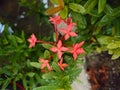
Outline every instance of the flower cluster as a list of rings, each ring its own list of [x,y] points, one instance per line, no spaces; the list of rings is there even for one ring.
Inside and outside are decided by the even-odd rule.
[[[82,42],[73,44],[73,46],[66,45],[62,44],[71,37],[75,37],[78,36],[75,32],[76,23],[72,22],[72,19],[70,17],[65,20],[61,19],[61,17],[59,16],[55,16],[57,17],[50,17],[49,21],[54,25],[55,30],[56,38],[55,42],[49,43],[46,42],[46,45],[47,44],[49,44],[53,47],[49,48],[49,52],[50,50],[52,56],[52,54],[56,54],[58,59],[59,59],[57,64],[59,64],[57,65],[61,68],[60,69],[64,71],[64,68],[70,65],[68,65],[68,64],[64,62],[64,59],[63,54],[65,54],[65,52],[70,53],[72,54],[70,55],[73,55],[74,60],[76,60],[78,55],[86,52],[84,50],[81,46],[85,43],[84,42],[83,40]],[[47,71],[50,71],[54,69],[54,68],[51,67],[50,62],[53,60],[51,60],[52,58],[45,59],[43,58],[39,58],[39,62],[41,63],[40,69],[43,71],[45,71],[47,68]],[[31,48],[35,46],[37,42],[38,43],[45,43],[44,41],[42,41],[38,40],[34,34],[32,34],[30,38],[29,37],[28,42],[30,42],[29,48]]]

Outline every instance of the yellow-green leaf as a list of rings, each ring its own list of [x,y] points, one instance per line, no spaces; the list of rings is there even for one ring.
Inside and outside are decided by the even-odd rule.
[[[85,11],[85,9],[82,5],[74,3],[69,3],[69,8],[75,12],[82,13],[82,15]]]
[[[50,52],[47,50],[45,50],[44,55],[45,60],[46,59],[50,57]]]
[[[98,13],[100,13],[104,10],[106,3],[107,0],[99,0],[98,7]]]
[[[36,62],[30,62],[30,65],[36,68],[40,68],[41,64],[42,63]]]
[[[119,58],[120,56],[120,48],[119,48],[115,50],[113,55],[112,58],[113,60]]]
[[[61,18],[65,19],[67,17],[68,13],[68,7],[66,6],[62,9],[64,10],[61,10],[60,14]]]

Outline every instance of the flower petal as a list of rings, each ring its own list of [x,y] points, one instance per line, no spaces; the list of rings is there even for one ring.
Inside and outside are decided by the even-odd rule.
[[[57,47],[53,47],[49,49],[52,51],[55,52],[59,51],[58,50],[58,48]]]
[[[74,32],[70,32],[70,36],[79,36]]]
[[[84,43],[84,41],[83,41],[79,43],[79,47],[81,47]]]
[[[65,40],[66,40],[70,37],[69,34],[67,34],[64,36]]]
[[[62,44],[62,41],[60,39],[57,44],[57,47],[60,48],[61,48]]]
[[[78,49],[77,52],[78,54],[85,53],[84,49],[82,48]]]
[[[57,53],[58,55],[59,60],[62,56],[62,52],[60,51]]]
[[[61,47],[61,51],[67,51],[68,49],[69,48],[63,47]]]
[[[78,55],[76,55],[78,54],[74,52],[73,54],[74,60],[76,60]]]

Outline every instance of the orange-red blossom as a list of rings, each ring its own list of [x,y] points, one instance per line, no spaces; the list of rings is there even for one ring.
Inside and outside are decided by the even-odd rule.
[[[58,62],[58,65],[61,69],[62,70],[64,71],[64,68],[68,66],[68,64],[64,63],[63,62],[63,57],[62,59],[61,57],[60,62]]]

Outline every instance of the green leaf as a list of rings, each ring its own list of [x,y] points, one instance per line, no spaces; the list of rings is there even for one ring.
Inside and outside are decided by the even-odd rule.
[[[113,60],[119,58],[120,56],[120,48],[119,48],[115,50],[113,55],[112,58]]]
[[[58,73],[62,73],[61,69],[59,67],[55,61],[54,63],[53,61],[52,66],[56,72],[56,73],[60,74]]]
[[[22,83],[25,89],[26,90],[28,90],[27,83],[27,81],[25,77],[22,78]]]
[[[55,86],[42,86],[40,87],[35,88],[32,90],[63,90],[65,89],[61,89]]]
[[[112,42],[113,41],[113,37],[107,36],[101,36],[101,37],[97,39],[99,43],[103,45],[106,44],[106,45]]]
[[[53,79],[56,75],[54,74],[56,73],[52,71],[47,73],[46,73],[42,75],[42,78],[45,79]]]
[[[17,47],[17,41],[14,35],[9,35],[8,37],[10,41],[10,43],[16,47]]]
[[[60,15],[62,19],[65,19],[67,17],[68,13],[68,7],[66,5],[63,9],[62,11],[61,9]]]
[[[82,5],[74,3],[69,3],[69,8],[75,12],[82,13],[82,15],[85,11],[85,9]]]
[[[3,44],[5,45],[9,43],[7,39],[5,37],[3,40]]]
[[[56,33],[54,31],[53,35],[53,39],[55,43],[56,41]]]
[[[42,63],[36,62],[30,62],[30,65],[36,68],[40,68],[41,64]]]
[[[104,11],[107,15],[111,15],[113,11],[112,7],[110,5],[106,4]]]
[[[109,49],[115,49],[119,47],[120,47],[120,41],[114,41],[110,43],[109,43],[107,47]]]
[[[51,0],[49,1],[53,4],[59,5],[59,4],[58,0]]]
[[[9,83],[10,83],[11,79],[9,78],[5,80],[4,79],[4,83],[1,89],[1,90],[5,90]]]
[[[51,44],[42,44],[43,47],[47,49],[49,49],[53,47]]]
[[[23,40],[20,38],[16,36],[15,37],[18,43],[23,43]]]
[[[50,52],[47,50],[45,50],[44,55],[45,60],[46,59],[50,57]]]
[[[76,3],[79,3],[83,0],[75,0]]]
[[[115,20],[114,19],[114,24],[115,34],[116,36],[120,36],[120,18],[119,18]]]
[[[98,0],[89,0],[85,3],[84,8],[86,9],[86,13],[89,13],[96,5]]]
[[[34,72],[30,72],[26,74],[28,75],[26,76],[32,77],[36,74]]]
[[[80,14],[81,13],[72,12],[71,15],[72,13],[72,18],[75,23],[76,21],[76,25],[77,23],[78,28],[85,29],[87,25],[86,19],[84,15]]]
[[[108,54],[113,54],[114,53],[114,49],[109,49],[108,52]]]
[[[113,10],[111,17],[112,16],[113,16],[117,18],[118,17],[120,17],[120,6],[114,9]]]
[[[91,15],[95,17],[99,17],[103,15],[101,14],[100,13],[99,15],[98,10],[94,9],[95,10],[92,10],[88,13]]]
[[[91,21],[92,26],[94,23],[95,25],[95,22],[100,18],[92,16]]]
[[[107,0],[99,0],[98,5],[98,13],[100,13],[104,10],[106,3]]]

